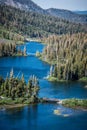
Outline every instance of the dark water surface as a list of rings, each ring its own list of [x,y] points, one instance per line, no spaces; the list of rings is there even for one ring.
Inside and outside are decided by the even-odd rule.
[[[8,110],[4,110],[0,111],[0,130],[47,130],[45,129],[54,130],[87,130],[87,112],[85,111],[69,109],[67,109],[59,105],[51,104],[37,104],[39,105],[29,106],[28,108],[28,106],[21,108],[17,108]],[[77,97],[78,98],[87,98],[87,89],[85,89],[85,87],[86,83],[79,82],[59,83],[55,83],[49,82],[43,78],[46,77],[50,68],[51,67],[47,64],[41,61],[36,57],[35,56],[36,51],[39,50],[41,53],[44,46],[45,45],[34,42],[28,42],[30,43],[26,43],[27,53],[30,54],[29,56],[25,57],[8,57],[0,58],[0,75],[6,77],[7,73],[9,73],[12,67],[14,70],[14,72],[15,76],[19,76],[20,77],[22,73],[24,73],[26,81],[27,81],[30,76],[34,74],[35,75],[39,78],[41,89],[39,95],[41,97],[53,97],[62,99],[67,98]],[[54,112],[55,109],[59,109],[62,113],[62,115],[55,115]],[[23,45],[19,47],[22,49],[24,48],[24,45]],[[68,114],[70,116],[64,116],[64,114]]]

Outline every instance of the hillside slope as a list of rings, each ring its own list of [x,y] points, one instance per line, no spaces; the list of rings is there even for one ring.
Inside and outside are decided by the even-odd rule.
[[[46,11],[33,2],[34,1],[28,0],[0,0],[0,3],[4,4],[17,8],[21,10],[29,11],[33,11],[39,13],[46,14]]]
[[[1,16],[0,22],[0,26],[10,31],[25,35],[27,35],[31,37],[39,37],[48,36],[50,34],[61,34],[72,33],[83,32],[87,32],[87,29],[85,25],[77,24],[69,22],[68,21],[53,17],[48,15],[44,15],[32,12],[28,12],[22,11],[18,9],[4,5],[0,5],[0,18]]]
[[[51,8],[46,10],[50,15],[64,19],[67,19],[65,20],[71,21],[77,23],[87,23],[87,15],[85,15],[77,14],[73,12],[68,10],[58,9]]]
[[[18,9],[28,11],[32,11],[40,14],[44,14],[53,16],[67,20],[71,22],[79,23],[83,23],[81,24],[86,23],[87,25],[87,15],[82,15],[68,10],[60,9],[56,9],[52,8],[48,9],[47,10],[43,9],[31,0],[0,0],[1,5],[2,4],[5,4],[9,6],[14,7]]]

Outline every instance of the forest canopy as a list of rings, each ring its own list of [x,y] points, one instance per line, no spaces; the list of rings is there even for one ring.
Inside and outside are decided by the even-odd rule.
[[[45,15],[37,13],[31,11],[29,12],[28,10],[28,12],[8,6],[4,5],[0,5],[0,28],[4,27],[3,28],[2,30],[1,28],[0,31],[0,35],[6,38],[10,38],[11,37],[12,40],[12,36],[10,36],[11,35],[7,33],[10,31],[11,32],[19,34],[24,36],[28,35],[27,36],[32,38],[33,37],[44,37],[44,36],[46,37],[51,34],[65,34],[69,32],[72,34],[73,33],[83,32],[87,32],[87,29],[85,24],[83,25],[78,23],[78,24],[70,22],[66,20],[59,18],[48,15]],[[9,31],[6,33],[8,34],[6,36],[5,31],[1,31],[4,30],[3,29]]]
[[[87,77],[87,34],[83,33],[79,33],[77,34],[68,34],[59,36],[54,35],[49,37],[46,39],[43,40],[47,43],[48,43],[46,47],[44,49],[42,54],[42,58],[43,60],[52,64],[53,64],[53,69],[50,70],[52,71],[51,73],[52,75],[51,76],[57,77],[60,81],[60,79],[67,80],[77,80],[83,77]]]
[[[27,101],[27,103],[31,103],[38,102],[38,97],[39,87],[39,83],[38,79],[34,76],[31,76],[28,81],[28,82],[27,84],[24,78],[24,75],[22,74],[21,78],[15,77],[14,74],[13,69],[12,69],[9,76],[7,75],[6,79],[4,80],[1,76],[0,79],[0,96],[2,96],[2,97],[14,100],[22,98],[22,101],[25,102]]]

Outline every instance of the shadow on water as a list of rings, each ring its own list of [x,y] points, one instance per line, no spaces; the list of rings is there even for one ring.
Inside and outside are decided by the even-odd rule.
[[[41,89],[40,90],[40,94],[39,92],[40,97],[46,97],[50,98],[48,97],[55,98],[63,99],[68,98],[87,98],[87,90],[85,88],[86,83],[78,82],[50,82],[45,80],[41,80],[40,83]]]

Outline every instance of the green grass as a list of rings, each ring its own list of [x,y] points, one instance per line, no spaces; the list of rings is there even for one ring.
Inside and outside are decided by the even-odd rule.
[[[59,80],[58,78],[50,76],[51,77],[47,78],[48,81],[55,82],[68,82],[65,80],[61,80],[63,79]]]
[[[0,105],[7,105],[20,104],[25,104],[25,101],[28,101],[28,99],[21,98],[17,98],[14,100],[11,99],[11,98],[8,98],[0,100]]]
[[[23,41],[19,41],[15,44],[18,45],[22,45],[26,43]]]
[[[48,79],[48,81],[57,82],[69,82],[69,81],[61,79],[60,81],[57,77],[50,76]],[[84,77],[80,79],[77,81],[86,82],[87,82],[87,77]]]
[[[83,77],[78,80],[80,81],[86,81],[87,83],[87,77]]]
[[[80,108],[87,109],[87,99],[78,99],[72,98],[74,99],[69,99],[63,100],[62,105],[66,106],[64,107],[76,108]]]
[[[16,98],[13,100],[10,98],[8,98],[0,99],[0,105],[10,105],[23,104],[33,104],[34,102],[34,98],[32,97],[30,98]],[[40,100],[38,98],[38,101],[36,103]]]
[[[0,105],[10,105],[14,104],[14,101],[12,99],[8,98],[9,99],[4,99],[0,100]]]
[[[51,77],[51,75],[48,79],[48,81],[53,81],[51,82],[57,81],[59,80],[55,77]]]

